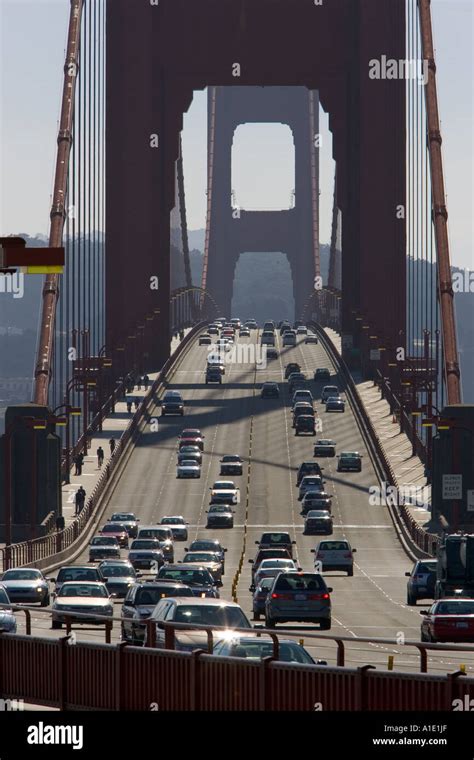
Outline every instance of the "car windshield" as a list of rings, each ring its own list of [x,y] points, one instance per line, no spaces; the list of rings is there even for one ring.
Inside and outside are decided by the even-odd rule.
[[[217,551],[215,552],[221,551],[221,546],[213,542],[204,540],[199,541],[199,540],[192,543],[190,547],[190,551]]]
[[[213,553],[207,552],[193,552],[185,554],[184,559],[183,557],[183,562],[216,562],[216,557]]]
[[[189,595],[189,591],[185,586],[179,587],[170,584],[164,584],[138,589],[135,598],[135,604],[153,606],[157,604],[162,598],[170,596],[178,596]]]
[[[118,545],[117,539],[113,537],[99,537],[93,537],[91,544],[94,546],[114,546]]]
[[[3,581],[30,580],[34,580],[41,579],[41,572],[37,570],[7,570],[3,576]]]
[[[101,565],[101,570],[104,576],[111,577],[135,577],[136,574],[134,568],[128,565]]]
[[[182,460],[180,464],[181,467],[192,467],[196,468],[198,467],[197,463],[193,460]]]
[[[131,514],[123,513],[119,513],[112,516],[111,519],[112,522],[131,521],[135,522],[137,520],[136,519],[135,515]]]
[[[275,583],[274,589],[278,591],[317,591],[326,590],[326,586],[324,581],[320,575],[307,573],[295,574],[288,573],[278,577]]]
[[[166,517],[161,519],[161,524],[178,525],[183,525],[184,523],[184,518],[178,517]]]
[[[271,641],[247,639],[239,639],[217,647],[218,651],[227,656],[258,660],[268,657],[273,657],[274,652],[273,645]],[[304,648],[295,642],[279,642],[279,660],[286,662],[308,664],[314,664],[314,661]]]
[[[57,583],[63,583],[69,581],[97,581],[100,577],[96,569],[90,568],[64,568],[59,571],[57,578]]]
[[[210,605],[182,605],[176,611],[175,622],[207,625],[224,626],[243,628],[249,628],[250,626],[244,614],[238,607]]]
[[[235,486],[234,482],[230,481],[216,481],[213,485],[213,489],[216,490],[235,490]]]
[[[317,485],[321,483],[321,476],[305,476],[303,480],[303,486],[308,487],[312,485]]]
[[[139,533],[141,538],[154,538],[161,541],[167,540],[171,537],[171,533],[169,529],[165,528],[160,529],[156,528],[152,528],[150,529],[140,529]]]
[[[282,543],[287,544],[292,543],[290,539],[289,534],[283,533],[266,533],[262,535],[260,543],[264,544],[269,543]]]
[[[460,615],[474,615],[474,602],[464,601],[454,601],[450,602],[439,602],[435,610],[435,614]]]
[[[241,460],[239,456],[235,455],[227,455],[223,456],[221,461],[224,462],[228,463],[235,462],[240,462]]]
[[[158,540],[154,539],[138,539],[133,541],[130,548],[133,550],[152,549],[159,550],[159,544]]]
[[[356,452],[343,452],[340,454],[340,458],[358,458],[360,455]]]
[[[118,524],[111,525],[113,524],[108,524],[103,526],[102,531],[104,533],[116,532],[121,531],[126,532],[126,529],[124,525],[118,523]]]
[[[325,510],[313,510],[308,513],[307,517],[308,519],[317,518],[328,518],[329,516],[329,512]]]
[[[104,598],[109,597],[104,586],[79,583],[68,583],[63,585],[57,595],[59,597],[89,597]]]
[[[209,512],[210,513],[227,513],[231,512],[231,510],[229,506],[224,504],[222,505],[214,505],[210,507]]]
[[[321,439],[317,441],[317,445],[320,446],[330,446],[334,445],[333,442],[333,441],[325,439]]]
[[[181,449],[181,455],[186,454],[197,453],[201,452],[198,446],[183,446]]]
[[[8,596],[5,590],[6,589],[0,588],[0,604],[5,605],[9,605],[10,603]]]
[[[319,547],[319,551],[349,551],[349,546],[347,542],[343,541],[330,541],[326,542],[322,542]]]
[[[212,576],[208,570],[202,569],[200,570],[180,568],[171,568],[164,566],[159,571],[158,577],[172,580],[181,581],[188,585],[213,585],[214,582]]]
[[[271,577],[269,578],[264,578],[260,581],[259,582],[258,586],[260,590],[268,591],[271,587],[273,584],[274,580],[275,579]]]
[[[294,562],[289,559],[282,559],[270,558],[262,561],[260,567],[262,569],[273,567],[295,567]]]

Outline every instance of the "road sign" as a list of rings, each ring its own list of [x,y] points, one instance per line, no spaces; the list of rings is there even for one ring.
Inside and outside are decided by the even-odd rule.
[[[470,512],[474,512],[474,489],[471,489],[467,490],[467,511]]]
[[[380,353],[379,349],[371,349],[370,352],[370,360],[373,361],[379,361],[380,359]]]
[[[462,474],[444,474],[442,477],[442,500],[455,500],[462,499]]]

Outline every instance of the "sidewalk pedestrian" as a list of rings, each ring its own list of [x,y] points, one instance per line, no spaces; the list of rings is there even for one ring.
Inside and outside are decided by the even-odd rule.
[[[139,402],[137,398],[135,398],[134,402],[135,410],[139,410],[138,409]]]
[[[141,390],[142,379],[139,375],[137,378],[137,390]]]
[[[101,468],[104,460],[104,451],[102,447],[103,446],[99,446],[97,450],[98,469],[99,468]]]
[[[116,443],[115,439],[111,438],[109,441],[110,451],[110,455],[113,456],[116,447]]]
[[[132,411],[132,403],[129,399],[129,401],[127,401],[127,411],[130,415]]]
[[[82,468],[84,463],[84,456],[81,452],[75,456],[74,463],[76,468],[75,473],[76,476],[81,476],[82,472]]]
[[[78,490],[75,495],[75,512],[76,516],[79,515],[83,508],[85,503],[86,491],[81,484]]]
[[[149,377],[146,373],[143,379],[144,387],[145,391],[147,391],[149,384]]]

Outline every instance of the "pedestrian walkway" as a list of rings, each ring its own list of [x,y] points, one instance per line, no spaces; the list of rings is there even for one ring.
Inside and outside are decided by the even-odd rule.
[[[389,403],[381,397],[380,389],[370,380],[365,382],[357,372],[351,372],[354,381],[369,418],[392,469],[395,477],[399,496],[404,500],[411,518],[427,532],[441,534],[442,530],[440,525],[432,520],[431,509],[431,486],[427,486],[424,464],[417,455],[413,455],[411,442],[406,434],[400,431],[399,423],[391,415]],[[324,329],[336,347],[341,354],[341,336],[329,327]]]
[[[66,528],[75,518],[75,495],[82,484],[86,492],[85,503],[91,495],[103,470],[111,459],[110,440],[114,440],[117,445],[120,438],[130,423],[135,413],[135,398],[139,405],[147,392],[142,384],[140,389],[135,385],[132,392],[125,396],[125,400],[117,401],[115,405],[115,413],[103,420],[102,431],[97,431],[91,439],[88,453],[85,457],[81,475],[75,476],[75,466],[71,465],[70,478],[70,483],[62,485],[62,511]],[[105,455],[102,467],[98,466],[97,450],[101,445]],[[149,380],[148,391],[160,372],[148,373]],[[171,353],[175,351],[180,342],[180,338],[173,338],[171,345]],[[130,414],[127,410],[127,400],[132,400],[132,409]],[[185,333],[189,332],[188,328]]]

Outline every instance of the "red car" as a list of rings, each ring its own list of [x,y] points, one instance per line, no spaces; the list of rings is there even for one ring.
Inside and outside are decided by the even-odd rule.
[[[110,536],[116,538],[121,548],[128,548],[129,544],[129,535],[127,529],[123,524],[115,523],[108,523],[103,526],[100,531],[100,535]]]
[[[184,445],[193,445],[198,446],[201,451],[203,451],[204,444],[203,441],[204,437],[199,429],[184,429],[181,433],[179,441],[179,446],[180,450]]]
[[[424,616],[421,625],[421,640],[427,642],[474,642],[474,599],[459,597],[438,599],[428,610],[421,610],[420,614]]]

